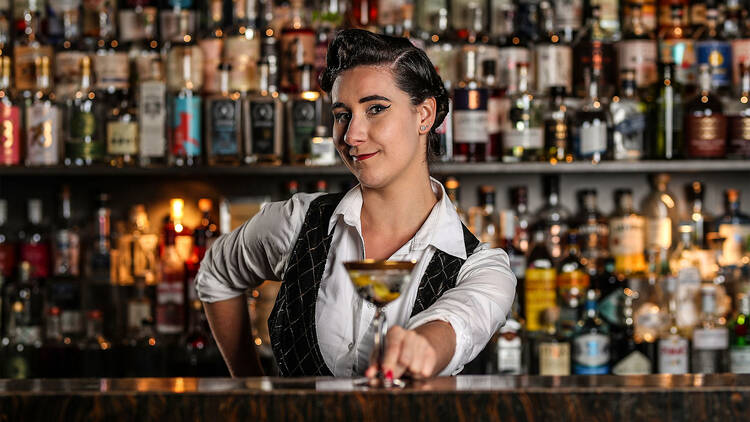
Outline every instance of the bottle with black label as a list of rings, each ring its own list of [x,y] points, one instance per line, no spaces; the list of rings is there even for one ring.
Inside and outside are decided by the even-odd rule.
[[[260,90],[257,94],[252,94],[243,100],[244,154],[244,163],[260,163],[280,165],[283,152],[283,116],[284,108],[277,89],[270,82],[270,65],[267,58],[258,63]]]
[[[323,104],[320,92],[312,88],[312,77],[313,65],[305,64],[300,67],[301,77],[300,92],[290,97],[287,106],[287,156],[289,164],[305,164],[306,160],[310,158],[312,137],[315,137],[315,131],[322,114]]]
[[[241,101],[239,92],[230,92],[229,85],[229,74],[231,70],[231,63],[222,63],[219,67],[219,93],[206,98],[204,116],[206,117],[205,132],[207,161],[209,165],[224,164],[239,164],[241,155]]]

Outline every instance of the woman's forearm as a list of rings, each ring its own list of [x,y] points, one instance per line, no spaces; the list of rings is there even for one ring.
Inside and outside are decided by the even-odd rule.
[[[413,330],[425,337],[427,341],[435,351],[436,361],[433,376],[439,374],[451,361],[455,352],[456,344],[456,334],[450,323],[442,321],[432,321],[418,327]]]
[[[251,334],[251,324],[248,313],[246,295],[242,295],[228,300],[211,303],[204,302],[204,307],[209,324],[215,339],[231,375],[235,377],[262,376],[263,372]]]

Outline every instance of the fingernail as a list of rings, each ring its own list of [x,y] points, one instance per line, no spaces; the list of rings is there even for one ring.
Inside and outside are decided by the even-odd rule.
[[[392,380],[393,378],[393,371],[389,369],[386,373],[385,376],[387,379]]]

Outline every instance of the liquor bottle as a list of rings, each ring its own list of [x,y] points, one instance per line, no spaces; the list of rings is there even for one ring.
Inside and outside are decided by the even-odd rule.
[[[378,24],[379,14],[379,0],[353,0],[350,10],[351,12],[351,17],[350,19],[353,26],[364,28],[376,28]]]
[[[38,87],[32,98],[24,98],[24,112],[26,147],[26,166],[44,166],[57,165],[60,160],[61,147],[59,138],[60,114],[58,107],[53,101],[54,96],[50,91],[50,65],[48,56],[42,56],[37,58],[35,65],[37,79],[36,86]]]
[[[486,185],[479,186],[479,205],[470,209],[469,214],[470,227],[477,238],[483,243],[487,243],[493,247],[499,247],[500,237],[497,215],[495,211],[495,191],[494,186]]]
[[[735,189],[727,189],[725,192],[725,211],[718,221],[718,230],[720,237],[724,239],[721,258],[722,260],[721,265],[736,265],[742,257],[742,251],[743,241],[750,233],[750,217],[740,211],[740,192]]]
[[[116,90],[123,90],[128,89],[130,78],[130,71],[128,51],[120,42],[116,35],[116,31],[114,7],[113,0],[110,7],[106,10],[99,13],[99,25],[96,44],[96,51],[93,57],[93,69],[96,76],[96,90],[110,93]]]
[[[232,28],[224,40],[224,54],[223,61],[231,64],[232,68],[229,75],[229,90],[235,92],[241,92],[254,91],[258,89],[257,63],[261,56],[261,35],[257,26],[258,14],[255,0],[233,0],[234,15]]]
[[[708,374],[725,372],[728,366],[729,333],[723,318],[717,315],[716,293],[716,286],[711,284],[704,284],[701,288],[701,313],[699,325],[693,330],[692,353],[692,372]]]
[[[597,191],[594,189],[581,190],[577,192],[579,208],[578,214],[573,218],[571,226],[577,230],[581,246],[581,261],[590,276],[595,276],[603,266],[603,260],[608,256],[609,236],[609,230],[608,221],[599,210],[597,204]],[[600,288],[599,292],[603,295],[604,293]]]
[[[87,275],[95,284],[106,285],[111,282],[111,210],[109,206],[109,195],[105,192],[98,195],[96,208],[94,214],[93,229],[91,232],[91,247],[87,248],[88,252],[88,256],[86,260],[88,264]]]
[[[545,244],[545,235],[543,230],[537,230],[534,234],[534,245],[528,256],[525,277],[525,301],[524,306],[525,312],[526,330],[531,333],[539,331],[543,328],[542,315],[549,310],[556,307],[556,270],[553,259],[549,253]]]
[[[750,99],[750,63],[739,63],[739,73],[741,76],[741,88],[739,101],[734,100],[727,105],[727,119],[728,131],[727,154],[727,158],[750,158],[750,105],[747,104]]]
[[[126,307],[127,329],[127,335],[130,342],[137,342],[137,339],[141,336],[143,328],[143,320],[153,320],[152,311],[152,303],[146,292],[146,284],[142,279],[135,282],[136,293],[132,298],[128,299]]]
[[[529,211],[528,204],[528,199],[527,188],[524,186],[510,188],[510,201],[515,212],[515,233],[513,241],[514,247],[521,251],[523,255],[527,255],[530,249],[532,221],[532,216]]]
[[[611,257],[606,257],[603,261],[600,271],[591,277],[592,285],[599,293],[600,297],[597,305],[601,318],[612,326],[622,325],[622,317],[621,312],[624,290],[624,278],[618,277],[615,271],[615,260]]]
[[[666,283],[666,291],[668,295],[668,301],[669,323],[668,328],[660,336],[658,343],[658,373],[665,374],[684,374],[689,372],[689,341],[684,332],[679,326],[677,322],[677,312],[678,308],[677,287],[678,280],[674,277],[669,277],[665,279]]]
[[[601,101],[598,81],[600,80],[598,67],[594,67],[590,74],[592,76],[584,78],[588,81],[588,90],[583,102],[581,109],[576,113],[576,122],[574,128],[574,138],[577,149],[576,153],[577,158],[587,160],[595,164],[605,159],[607,153],[608,141],[608,125],[611,118]]]
[[[500,212],[500,237],[501,241],[500,245],[503,249],[507,253],[511,270],[516,277],[517,283],[517,290],[519,305],[524,304],[524,281],[527,264],[526,255],[514,246],[514,238],[516,234],[516,213],[512,210],[504,210]]]
[[[8,280],[14,275],[17,263],[16,246],[16,239],[6,227],[8,216],[8,202],[4,199],[0,199],[0,277]],[[4,319],[4,315],[1,311],[0,314],[0,323]],[[2,294],[1,285],[0,287],[0,295]],[[0,311],[3,310],[0,304]],[[2,335],[1,330],[0,335]]]
[[[711,86],[719,90],[727,90],[731,86],[732,80],[732,52],[730,43],[724,39],[723,33],[720,29],[718,4],[712,2],[707,4],[706,17],[706,23],[696,34],[696,50],[697,62],[699,69],[704,65],[712,67],[712,73],[710,74]],[[701,81],[701,90],[705,89]]]
[[[0,124],[3,129],[0,138],[0,166],[16,166],[21,164],[21,152],[22,148],[21,127],[21,113],[20,108],[11,91],[10,81],[11,75],[11,58],[3,55],[0,59]]]
[[[137,117],[137,111],[134,102],[131,98],[132,91],[126,89],[124,90],[117,90],[111,94],[109,99],[111,105],[105,118],[105,133],[107,149],[107,156],[109,164],[115,167],[132,166],[137,164],[139,141],[138,137],[139,131]]]
[[[645,244],[645,221],[644,217],[636,213],[633,207],[632,191],[628,189],[619,189],[614,192],[616,207],[615,212],[610,216],[609,229],[610,238],[609,243],[610,252],[615,260],[615,272],[626,276],[630,274],[644,271],[646,267],[644,256]]]
[[[744,18],[739,28],[739,32],[737,36],[730,39],[732,54],[732,63],[733,77],[732,86],[742,86],[742,72],[734,72],[739,69],[741,64],[750,61],[750,26],[747,18]]]
[[[230,92],[229,85],[229,76],[232,66],[227,63],[222,63],[219,71],[220,83],[219,94],[207,97],[205,102],[206,130],[205,136],[207,161],[209,165],[222,164],[238,164],[241,156],[241,109],[240,92]]]
[[[168,335],[180,334],[184,329],[184,322],[185,264],[179,253],[175,244],[176,236],[173,230],[165,231],[164,247],[160,258],[161,264],[161,272],[159,282],[157,286],[156,317],[156,323],[157,333]]]
[[[487,131],[487,113],[489,92],[477,79],[477,52],[473,49],[467,49],[463,51],[462,64],[462,79],[454,90],[453,107],[453,135],[454,139],[453,156],[455,161],[464,162],[474,162],[487,161],[487,147],[489,139]]]
[[[170,199],[170,213],[164,228],[163,240],[168,237],[167,232],[174,232],[175,241],[174,242],[179,256],[183,262],[188,260],[193,250],[193,231],[183,224],[184,218],[184,200],[180,198]]]
[[[69,186],[63,185],[60,200],[60,210],[58,224],[54,233],[52,271],[53,275],[57,277],[78,277],[80,274],[80,238],[78,229],[73,223],[71,219],[72,210],[71,201],[71,195]]]
[[[168,49],[170,43],[178,43],[183,42],[184,34],[194,34],[197,26],[198,20],[197,14],[194,8],[193,0],[170,0],[167,2],[160,2],[159,19],[159,24],[160,40]]]
[[[463,224],[469,226],[467,217],[466,213],[460,205],[459,196],[460,185],[458,180],[453,177],[448,177],[445,181],[444,185],[446,194],[454,207],[459,217]]]
[[[549,308],[541,314],[542,328],[539,332],[535,333],[534,340],[532,347],[532,356],[531,360],[532,366],[531,373],[546,376],[566,376],[571,374],[571,338],[562,336],[557,330],[556,325],[554,309]]]
[[[610,152],[611,158],[615,160],[638,160],[642,157],[646,144],[647,119],[646,104],[637,97],[636,90],[635,72],[630,69],[622,70],[620,94],[612,99],[609,109],[613,127],[612,132],[612,148]]]
[[[121,9],[119,24],[122,30],[130,33],[126,35],[121,33],[121,40],[129,45],[128,54],[133,65],[134,74],[131,80],[131,84],[138,85],[150,76],[153,63],[162,60],[163,44],[159,41],[158,26],[158,8],[149,5],[149,0],[136,0],[137,2],[132,9]],[[122,29],[125,25],[130,29]],[[129,43],[125,37],[130,37]]]
[[[616,66],[615,62],[616,54],[614,46],[608,38],[607,31],[601,26],[602,14],[599,4],[593,4],[590,9],[590,16],[586,26],[578,35],[573,44],[573,50],[574,62],[579,64],[573,68],[573,77],[574,95],[581,97],[585,96],[589,86],[585,78],[585,69],[591,69],[595,64],[599,66],[600,73],[590,76],[598,78],[594,81],[601,85],[603,97],[611,97],[616,75]]]
[[[193,84],[193,74],[192,67],[193,61],[192,54],[200,51],[189,48],[184,48],[182,58],[182,86],[171,94],[169,135],[170,133],[170,145],[169,164],[179,166],[192,166],[199,165],[201,160],[202,141],[201,122],[201,98]]]
[[[679,158],[683,153],[683,109],[681,93],[681,89],[675,77],[675,65],[671,63],[666,63],[661,66],[662,81],[659,85],[659,94],[654,106],[656,133],[652,148],[648,149],[649,157],[655,159],[670,159]]]
[[[679,242],[669,257],[669,264],[672,275],[677,281],[677,286],[681,300],[677,309],[677,322],[680,328],[686,328],[685,332],[690,332],[690,328],[697,323],[697,316],[699,312],[693,299],[696,298],[701,282],[701,250],[698,249],[693,242],[693,233],[692,228],[687,222],[679,225]]]
[[[546,154],[546,160],[553,164],[571,162],[574,158],[572,152],[572,133],[573,117],[564,101],[566,92],[565,87],[559,86],[550,86],[548,95],[549,99],[548,106],[544,113],[544,135]]]
[[[97,95],[94,91],[92,85],[91,59],[87,56],[83,56],[79,64],[79,69],[76,73],[80,75],[76,92],[66,102],[66,115],[65,124],[67,128],[65,132],[65,156],[64,161],[65,165],[74,165],[78,166],[89,165],[99,162],[103,159],[105,148],[97,120]]]
[[[323,103],[320,92],[313,88],[312,75],[313,65],[302,65],[300,92],[290,97],[287,103],[286,117],[287,121],[287,133],[289,137],[287,147],[287,153],[288,161],[292,164],[303,164],[310,158],[311,148],[311,142],[322,115]]]
[[[645,26],[642,20],[642,5],[637,2],[630,2],[630,21],[626,26],[623,40],[617,44],[618,56],[618,66],[620,70],[620,76],[624,75],[623,71],[629,69],[633,71],[634,81],[637,89],[648,89],[658,80],[657,65],[657,43],[652,34]],[[624,83],[621,77],[620,84]]]
[[[223,0],[210,0],[208,3],[208,15],[206,21],[206,25],[203,30],[198,44],[202,52],[204,62],[203,81],[203,94],[215,94],[220,92],[220,75],[218,71],[219,67],[222,63],[222,53],[224,50],[225,35],[223,30],[224,22]]]
[[[665,66],[668,64],[672,64],[670,78],[681,85],[689,87],[694,86],[696,78],[695,71],[696,56],[694,40],[689,35],[690,32],[685,21],[685,8],[680,5],[672,5],[670,12],[670,25],[659,32],[659,45],[661,61],[661,65]]]
[[[499,161],[502,153],[502,130],[508,126],[508,113],[510,105],[510,101],[504,94],[504,90],[498,85],[497,72],[496,73],[497,62],[493,60],[483,60],[482,65],[483,85],[487,88],[488,92],[487,109],[487,115],[488,119],[486,125],[489,138],[487,146],[486,161]]]
[[[583,25],[583,9],[584,5],[582,0],[554,0],[555,16],[555,24],[557,31],[561,34],[563,42],[568,43],[572,42],[577,34],[581,29]]]
[[[191,29],[192,23],[191,18],[192,14],[187,10],[179,10],[178,17],[178,33],[170,44],[166,58],[166,70],[167,88],[169,92],[176,92],[187,87],[197,92],[201,91],[204,78],[203,74],[204,60],[202,50],[198,45]]]
[[[571,337],[580,318],[581,307],[585,292],[589,288],[590,278],[585,266],[581,264],[578,233],[572,229],[568,234],[568,242],[566,248],[566,252],[557,267],[557,299],[559,310],[559,315],[557,331],[564,337]]]
[[[76,365],[75,347],[72,343],[72,339],[63,334],[61,310],[58,306],[52,306],[45,312],[44,327],[44,337],[42,346],[39,351],[40,371],[43,376],[53,378],[65,378],[77,376]]]
[[[117,282],[121,285],[131,285],[135,283],[142,282],[150,286],[156,282],[158,236],[150,230],[149,219],[143,204],[136,204],[131,208],[129,225],[126,232],[120,235],[118,241],[118,273]]]
[[[163,77],[162,62],[158,61],[152,61],[148,74],[144,75],[138,86],[138,114],[137,118],[139,131],[138,138],[140,143],[138,147],[140,166],[166,164],[167,142],[167,95],[166,84]]]
[[[60,3],[67,3],[62,11],[63,35],[63,40],[54,57],[55,93],[58,98],[66,100],[76,93],[81,79],[80,68],[81,59],[86,55],[83,50],[83,46],[81,41],[80,12],[81,0],[72,0]]]
[[[610,360],[611,352],[610,348],[609,325],[599,317],[597,309],[597,294],[594,289],[586,290],[585,313],[576,325],[575,333],[572,340],[573,348],[573,373],[582,375],[605,374],[610,373]]]
[[[708,64],[701,64],[699,72],[700,91],[697,96],[685,105],[685,117],[684,122],[685,145],[687,156],[691,158],[723,158],[726,152],[727,122],[726,117],[723,112],[723,105],[719,97],[712,93],[712,83],[711,69]]]
[[[651,191],[644,200],[641,208],[646,220],[645,241],[645,247],[647,251],[656,251],[667,250],[672,246],[676,231],[676,226],[679,220],[680,212],[674,197],[668,190],[669,175],[664,173],[660,173],[650,177]]]
[[[214,221],[211,215],[213,204],[211,200],[207,198],[201,198],[198,203],[198,208],[202,214],[199,226],[193,230],[193,252],[197,257],[198,264],[202,261],[207,250],[210,249],[213,243],[220,235],[218,226]],[[325,191],[325,181],[318,181],[323,183],[319,183],[319,191]]]
[[[42,201],[39,199],[32,198],[28,200],[28,223],[19,233],[20,253],[19,257],[21,261],[29,262],[31,269],[31,278],[46,278],[51,274],[50,263],[51,258],[50,253],[50,246],[46,228],[42,226]]]
[[[309,19],[306,15],[306,9],[301,0],[292,0],[291,5],[291,16],[287,25],[282,29],[280,42],[281,52],[281,89],[286,92],[300,92],[302,83],[302,67],[307,65],[314,66],[315,62],[315,31],[310,27]]]
[[[738,309],[735,316],[730,323],[730,372],[735,373],[750,373],[750,333],[748,330],[750,323],[750,297],[745,293],[741,293],[737,295]]]
[[[503,133],[503,149],[502,162],[539,161],[544,158],[544,138],[543,117],[538,103],[529,90],[529,71],[527,63],[517,63],[518,81],[518,91],[513,93],[510,97],[509,127]]]
[[[519,17],[516,11],[509,10],[505,17],[505,24],[507,28],[504,32],[508,34],[501,42],[499,47],[497,61],[501,65],[498,77],[500,86],[505,86],[507,94],[520,92],[518,68],[518,63],[523,63],[530,64],[533,58],[531,53],[529,40],[521,32],[519,26]],[[527,67],[527,77],[528,75],[527,88],[530,90],[533,84],[533,70]]]
[[[455,45],[450,32],[448,18],[448,11],[445,7],[440,7],[433,16],[434,21],[428,43],[425,47],[426,54],[438,71],[447,89],[456,85],[460,79],[457,75],[458,69],[456,57],[458,50]],[[498,68],[499,72],[498,77],[502,85],[503,70]]]
[[[6,290],[4,299],[8,309],[7,332],[7,338],[3,338],[3,347],[2,374],[3,378],[23,379],[38,376],[38,351],[42,343],[42,294],[37,281],[31,274],[32,270],[30,263],[24,261],[19,265],[18,280]]]
[[[570,213],[560,202],[560,187],[559,176],[555,175],[548,175],[543,178],[544,194],[546,198],[546,202],[541,209],[537,212],[538,218],[538,225],[543,228],[547,249],[552,257],[555,261],[559,260],[562,254],[562,238],[568,229],[568,222]]]
[[[553,87],[563,87],[566,92],[572,92],[572,72],[573,56],[571,47],[564,42],[563,38],[558,32],[555,17],[555,9],[549,1],[543,0],[540,5],[542,20],[540,40],[534,47],[534,52],[536,72],[536,92],[544,92]]]
[[[267,58],[258,63],[260,87],[259,93],[249,95],[243,99],[243,115],[245,163],[280,164],[283,153],[283,136],[284,124],[283,105],[278,92],[273,89],[270,84],[270,65]]]
[[[652,371],[652,363],[648,357],[641,349],[642,344],[636,343],[635,338],[633,301],[637,298],[637,292],[630,292],[624,296],[622,321],[624,322],[624,326],[619,328],[612,328],[612,373],[615,375],[639,375],[650,374]]]
[[[181,371],[190,376],[202,376],[204,372],[208,372],[206,367],[209,363],[212,351],[211,344],[211,335],[205,328],[205,319],[203,312],[203,307],[200,300],[190,301],[189,308],[188,325],[187,330],[179,341],[182,349],[177,357],[181,362]]]
[[[694,181],[686,186],[686,198],[688,206],[689,223],[692,227],[692,231],[693,235],[692,240],[693,244],[702,249],[708,249],[707,234],[714,230],[714,218],[705,209],[704,194],[705,186],[702,182]]]
[[[53,56],[53,47],[46,42],[40,29],[41,21],[42,4],[37,2],[27,2],[23,7],[20,21],[16,23],[17,35],[14,40],[13,57],[15,82],[14,88],[20,92],[25,91],[30,92],[42,89],[39,84],[38,60],[44,58],[48,64]],[[48,68],[47,79],[51,76]]]
[[[80,344],[82,366],[81,371],[81,376],[89,378],[98,377],[105,377],[112,376],[114,357],[112,348],[112,344],[104,335],[104,321],[103,312],[98,309],[87,311],[86,320],[86,335]]]

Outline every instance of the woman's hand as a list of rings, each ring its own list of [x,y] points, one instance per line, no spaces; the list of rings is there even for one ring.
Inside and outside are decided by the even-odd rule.
[[[385,355],[382,362],[383,372],[386,377],[399,378],[405,374],[409,374],[412,378],[419,379],[429,378],[438,374],[451,361],[455,348],[455,333],[450,324],[442,321],[434,321],[425,324],[413,330],[406,330],[399,326],[394,326],[389,329],[386,338],[386,346]],[[365,373],[367,377],[372,378],[376,377],[378,372],[377,363],[373,361]]]

